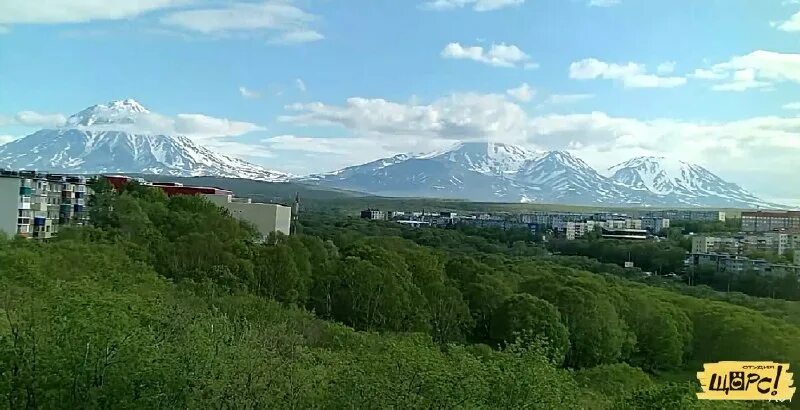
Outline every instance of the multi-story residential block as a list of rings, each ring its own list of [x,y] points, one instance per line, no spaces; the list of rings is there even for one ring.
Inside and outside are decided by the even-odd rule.
[[[271,233],[281,233],[285,235],[291,235],[292,208],[290,207],[277,204],[263,203],[254,203],[248,198],[237,198],[229,194],[205,194],[204,196],[213,203],[228,210],[233,217],[251,223],[258,230],[263,239],[267,239]]]
[[[790,235],[778,232],[766,232],[758,235],[742,235],[726,237],[706,236],[694,236],[692,239],[692,252],[697,253],[707,253],[711,252],[722,253],[739,254],[752,251],[760,251],[771,252],[782,255],[794,248],[794,242],[791,241]]]
[[[70,224],[84,224],[87,220],[86,203],[90,191],[86,184],[86,178],[81,176],[70,176],[21,171],[0,171],[0,230],[9,235],[19,235],[25,237],[45,239],[57,234],[59,226]]]
[[[740,273],[750,271],[767,275],[792,275],[800,277],[800,264],[774,264],[762,259],[753,259],[743,256],[724,253],[691,253],[689,257],[689,265],[710,267],[719,272]]]
[[[365,210],[360,211],[360,217],[364,219],[377,220],[384,220],[385,216],[384,212],[376,209],[369,209]]]
[[[565,222],[565,226],[564,230],[565,236],[567,240],[573,240],[577,238],[585,236],[588,228],[586,222]]]
[[[639,216],[645,218],[662,218],[674,221],[705,221],[709,222],[720,221],[724,222],[726,219],[726,213],[722,211],[708,210],[661,210],[659,211],[644,211],[639,213]]]
[[[742,230],[746,232],[788,231],[796,232],[800,232],[800,211],[747,211],[741,213],[741,218]]]
[[[737,238],[729,237],[699,236],[692,236],[692,253],[725,253],[740,254],[740,242]]]
[[[654,234],[657,234],[670,227],[670,219],[666,218],[654,217],[646,217],[641,219],[641,228],[646,230]]]

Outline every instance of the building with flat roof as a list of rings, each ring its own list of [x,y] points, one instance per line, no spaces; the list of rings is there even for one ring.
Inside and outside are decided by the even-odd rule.
[[[384,212],[376,209],[365,209],[367,210],[362,210],[360,213],[360,217],[364,219],[377,220],[384,220],[385,216]]]
[[[712,210],[660,210],[656,211],[643,211],[638,213],[641,218],[662,218],[669,219],[673,221],[704,221],[708,222],[719,221],[725,222],[726,218],[726,213],[722,211]]]
[[[741,218],[742,230],[746,232],[788,231],[796,232],[800,231],[800,211],[746,211],[741,213]]]
[[[86,205],[90,191],[86,184],[86,178],[82,176],[37,173],[33,171],[12,171],[0,170],[0,230],[10,236],[21,236],[31,238],[44,239],[52,237],[58,232],[59,226],[71,224],[82,225],[88,220]]]
[[[285,235],[291,235],[292,207],[275,204],[261,203],[253,203],[250,199],[238,198],[228,194],[205,194],[204,196],[212,203],[228,210],[234,218],[248,222],[255,226],[261,235],[263,239],[268,238],[270,234],[279,232]]]
[[[646,240],[648,233],[645,229],[612,228],[602,228],[601,237],[605,239],[637,240]]]

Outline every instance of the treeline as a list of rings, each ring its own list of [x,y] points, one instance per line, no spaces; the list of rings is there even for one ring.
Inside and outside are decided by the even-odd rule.
[[[646,271],[662,275],[673,273],[678,274],[682,273],[686,256],[686,250],[680,246],[669,242],[644,241],[638,242],[600,239],[592,240],[553,240],[548,243],[548,247],[551,251],[567,255],[577,255],[589,257],[605,263],[614,263],[622,266],[627,262],[633,262],[634,266]]]
[[[689,408],[753,406],[696,402],[694,374],[708,360],[770,360],[800,363],[800,328],[744,307],[685,295],[610,275],[593,273],[560,264],[521,241],[501,241],[444,229],[405,229],[389,224],[334,219],[323,215],[304,216],[301,234],[290,237],[276,236],[261,244],[254,230],[199,197],[166,197],[157,191],[130,184],[118,195],[99,185],[91,209],[94,227],[67,230],[51,243],[0,240],[0,288],[4,296],[0,325],[0,394],[9,407],[56,407],[435,408]]]

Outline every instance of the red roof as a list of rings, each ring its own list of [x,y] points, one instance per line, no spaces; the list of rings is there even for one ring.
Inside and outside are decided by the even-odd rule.
[[[203,194],[226,195],[233,195],[232,191],[214,187],[205,187],[183,186],[177,183],[158,183],[151,185],[155,188],[158,188],[165,192],[168,196],[181,195],[199,195]],[[113,185],[115,189],[120,189],[125,184],[135,179],[125,176],[105,176],[106,179]]]

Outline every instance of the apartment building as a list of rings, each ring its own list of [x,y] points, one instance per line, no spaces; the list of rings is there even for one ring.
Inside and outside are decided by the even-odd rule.
[[[588,231],[588,226],[586,222],[566,222],[564,229],[565,236],[567,240],[574,240],[581,237],[585,236]]]
[[[762,259],[753,259],[743,256],[724,253],[692,253],[689,257],[689,265],[698,266],[710,267],[719,272],[726,272],[735,274],[750,271],[767,275],[794,275],[800,277],[800,264],[774,264]]]
[[[737,238],[730,237],[698,236],[692,236],[692,253],[721,253],[740,254],[740,242]]]
[[[749,211],[741,213],[741,218],[742,230],[746,232],[790,231],[793,232],[800,232],[800,211]]]
[[[724,222],[726,219],[726,213],[722,211],[708,210],[662,210],[658,211],[645,211],[638,213],[639,217],[646,218],[659,218],[668,219],[674,221],[704,221],[709,222],[720,221]]]
[[[766,232],[761,234],[740,235],[727,237],[705,236],[694,236],[692,239],[692,252],[697,253],[705,253],[710,252],[739,254],[751,251],[760,251],[771,252],[782,255],[793,249],[800,249],[800,242],[794,242],[791,235],[779,232]]]
[[[666,218],[658,217],[645,217],[641,219],[641,229],[644,229],[654,234],[657,234],[670,227],[670,219]]]
[[[367,210],[362,210],[360,213],[360,217],[364,219],[377,220],[382,220],[386,219],[385,217],[385,213],[382,211],[375,209],[365,209]]]
[[[263,239],[267,239],[271,233],[281,233],[287,235],[291,235],[292,208],[290,207],[277,204],[261,203],[254,203],[248,198],[237,198],[229,194],[205,194],[204,196],[211,202],[229,211],[233,217],[250,223],[256,227]]]
[[[30,238],[47,239],[58,233],[59,226],[70,224],[85,224],[88,219],[86,204],[91,190],[86,186],[86,177],[38,173],[30,171],[8,171],[0,170],[0,230],[9,235],[17,235]]]

